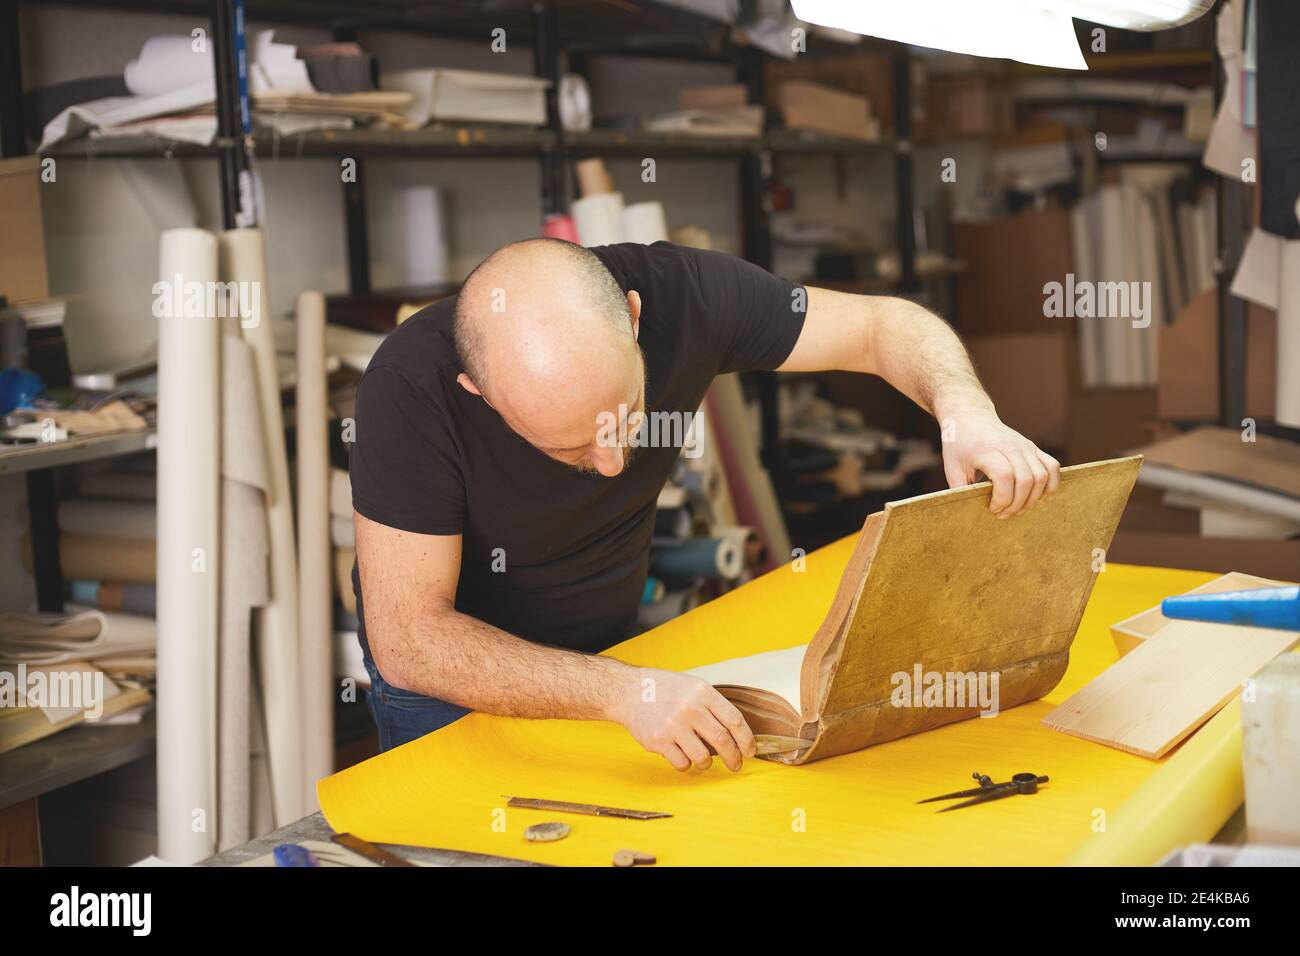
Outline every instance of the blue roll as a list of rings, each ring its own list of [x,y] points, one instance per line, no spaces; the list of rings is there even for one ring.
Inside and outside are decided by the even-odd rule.
[[[1166,598],[1162,603],[1161,611],[1167,618],[1287,630],[1300,631],[1300,586],[1245,590],[1210,594],[1185,595]]]

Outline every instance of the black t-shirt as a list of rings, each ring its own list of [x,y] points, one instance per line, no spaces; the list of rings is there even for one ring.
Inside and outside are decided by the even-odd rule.
[[[633,624],[646,575],[656,500],[679,455],[680,447],[638,447],[629,466],[615,478],[581,473],[543,454],[514,433],[491,407],[456,383],[461,369],[453,341],[454,299],[430,306],[400,325],[380,346],[359,384],[350,470],[355,511],[380,524],[415,533],[464,536],[455,608],[529,641],[599,652],[624,638]],[[715,374],[777,368],[790,355],[804,324],[803,296],[796,286],[740,259],[660,242],[653,245],[622,244],[592,249],[624,290],[638,290],[642,303],[639,342],[646,364],[646,412],[696,413]],[[353,575],[364,648],[364,612],[356,570]]]

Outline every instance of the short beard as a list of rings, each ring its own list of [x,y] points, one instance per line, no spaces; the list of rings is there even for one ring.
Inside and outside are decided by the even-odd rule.
[[[575,463],[563,463],[579,473],[596,476],[601,475],[590,459],[585,458]],[[626,473],[637,456],[638,448],[629,446],[622,447],[623,455],[623,470],[620,475]]]

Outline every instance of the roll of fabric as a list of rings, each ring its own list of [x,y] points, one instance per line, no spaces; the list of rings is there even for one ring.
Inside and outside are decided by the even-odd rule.
[[[242,317],[242,335],[253,351],[257,376],[257,395],[270,484],[267,507],[270,547],[270,596],[266,606],[253,612],[263,714],[265,721],[276,824],[283,825],[304,816],[307,806],[302,757],[302,718],[295,533],[284,436],[284,425],[269,298],[263,233],[257,229],[235,229],[222,234],[220,241],[222,281],[255,284],[258,315]]]
[[[58,507],[58,522],[60,530],[66,533],[140,539],[153,539],[156,535],[156,506],[151,502],[132,502],[103,499],[82,499],[74,498],[61,501]]]
[[[660,241],[667,241],[669,234],[663,205],[657,201],[647,201],[626,206],[622,212],[622,230],[625,241],[649,244]]]
[[[556,238],[571,242],[579,245],[579,238],[576,226],[572,217],[564,214],[553,214],[546,217],[543,222],[542,235],[549,238]]]
[[[767,560],[766,549],[756,530],[752,527],[735,526],[719,529],[719,536],[731,542],[741,551],[744,567],[749,570],[757,570],[766,564]]]
[[[666,588],[664,582],[654,577],[647,577],[643,590],[641,601],[642,604],[654,604],[662,600],[666,593]]]
[[[622,222],[623,200],[621,193],[602,193],[577,199],[570,207],[582,245],[589,247],[623,242],[623,226]]]
[[[651,559],[651,567],[656,576],[679,579],[706,577],[716,577],[731,581],[739,576],[744,568],[744,556],[742,548],[734,541],[727,538],[694,538],[682,542],[678,545],[666,547],[656,550]]]
[[[151,617],[156,615],[156,587],[152,584],[129,584],[81,580],[70,580],[67,589],[70,600],[106,611],[117,611]]]
[[[312,783],[334,772],[334,698],[332,624],[330,480],[327,377],[325,369],[325,298],[318,292],[304,292],[298,298],[296,320],[297,331],[296,446],[298,522],[300,648],[303,690],[304,772]],[[310,808],[316,810],[314,785],[305,795]]]
[[[65,578],[83,580],[113,580],[125,583],[152,584],[156,578],[157,557],[154,539],[119,538],[93,535],[61,534],[59,539],[60,565]],[[25,532],[21,540],[21,557],[26,570],[33,574],[33,566],[30,535]]]
[[[215,851],[216,797],[216,697],[219,555],[220,370],[219,325],[215,315],[188,316],[174,302],[173,311],[159,318],[158,352],[157,549],[158,608],[157,697],[158,856],[175,864],[192,864]],[[184,284],[199,283],[207,289],[217,280],[217,244],[211,233],[196,229],[173,229],[162,233],[159,276],[166,283],[181,275]],[[108,575],[69,569],[74,578],[102,578]]]

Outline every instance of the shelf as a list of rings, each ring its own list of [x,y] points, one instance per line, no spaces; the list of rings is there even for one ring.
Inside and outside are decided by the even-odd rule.
[[[791,154],[861,154],[895,150],[898,141],[886,138],[868,141],[828,135],[809,130],[775,129],[769,132],[766,138],[767,148],[776,153]]]
[[[97,775],[151,755],[155,750],[155,715],[151,711],[138,724],[102,725],[82,723],[4,754],[0,754],[0,809]]]
[[[572,156],[692,156],[740,156],[760,149],[763,141],[760,136],[721,136],[619,129],[595,129],[588,131],[564,133],[563,151]]]
[[[767,149],[783,155],[853,155],[895,150],[895,140],[860,141],[805,131],[777,129],[764,136],[724,136],[614,129],[567,132],[560,137],[548,130],[529,127],[478,126],[436,126],[412,131],[385,129],[325,130],[281,137],[264,128],[256,136],[256,155],[273,160],[344,156],[481,157],[532,158],[554,149],[571,158],[655,156],[737,158]],[[72,158],[213,158],[231,143],[220,139],[207,146],[165,140],[150,136],[75,139],[55,146],[44,155]]]
[[[11,446],[0,449],[0,474],[11,474],[110,458],[155,448],[157,444],[156,430],[148,430],[79,436],[56,442]]]

